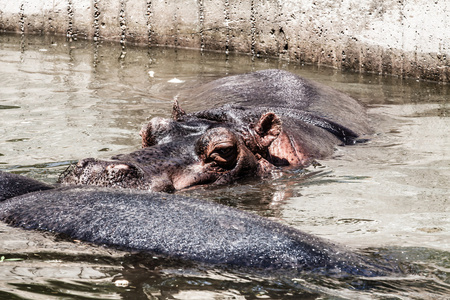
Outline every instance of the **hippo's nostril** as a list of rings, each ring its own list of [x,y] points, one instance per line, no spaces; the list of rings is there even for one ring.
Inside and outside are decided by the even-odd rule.
[[[83,159],[77,162],[76,167],[80,168],[84,168],[85,167],[91,162],[95,161],[95,159],[93,158],[85,158],[87,159]]]
[[[169,184],[171,185],[166,185],[163,189],[159,190],[162,192],[171,193],[175,192],[175,188],[173,184]]]

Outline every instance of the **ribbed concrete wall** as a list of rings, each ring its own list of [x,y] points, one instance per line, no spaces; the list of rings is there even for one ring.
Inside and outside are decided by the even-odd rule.
[[[66,34],[74,38],[94,38],[120,40],[125,43],[156,44],[248,53],[257,56],[275,56],[300,62],[332,66],[338,68],[398,75],[446,82],[450,82],[450,0],[259,0],[56,0],[26,0],[22,1],[0,0],[0,30],[28,33]]]

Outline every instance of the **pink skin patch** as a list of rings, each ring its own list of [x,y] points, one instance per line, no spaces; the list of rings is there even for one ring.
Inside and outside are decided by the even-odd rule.
[[[277,157],[281,159],[285,159],[291,166],[301,166],[306,165],[309,159],[305,156],[302,148],[297,144],[295,140],[291,138],[284,132],[282,132],[277,139],[273,141],[269,148],[269,152],[272,156]]]

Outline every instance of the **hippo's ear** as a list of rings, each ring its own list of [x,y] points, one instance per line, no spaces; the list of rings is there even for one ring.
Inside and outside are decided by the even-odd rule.
[[[148,123],[143,125],[139,133],[142,139],[142,148],[144,148],[152,146],[156,144],[156,141],[153,134],[152,133],[152,123],[150,122]]]
[[[180,121],[182,118],[182,117],[186,115],[186,113],[180,106],[177,99],[175,97],[174,101],[172,113],[172,119],[176,121]]]
[[[254,128],[256,132],[260,138],[259,143],[262,146],[267,147],[280,135],[282,128],[282,123],[280,119],[276,114],[271,112],[266,112],[268,113],[263,114],[259,120],[256,124]]]

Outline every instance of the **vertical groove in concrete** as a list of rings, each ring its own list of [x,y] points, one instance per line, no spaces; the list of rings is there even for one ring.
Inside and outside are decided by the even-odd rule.
[[[66,34],[67,38],[72,39],[74,38],[73,23],[73,18],[74,14],[73,11],[73,7],[72,0],[68,0],[67,5],[68,22]]]
[[[153,13],[152,0],[147,0],[146,5],[146,14],[147,36],[147,44],[150,46],[152,43],[152,15]]]
[[[250,15],[250,20],[251,28],[250,26],[251,45],[250,52],[253,58],[254,56],[255,58],[255,54],[256,36],[256,11],[257,7],[255,5],[255,0],[251,0]]]
[[[226,54],[229,54],[230,33],[230,24],[229,7],[230,5],[229,0],[225,0],[224,3],[224,17],[225,21],[226,31],[225,49],[224,49]]]
[[[20,33],[23,35],[25,32],[25,20],[24,7],[24,3],[22,3],[20,4],[19,15],[19,23]]]
[[[99,0],[93,0],[93,26],[94,30],[93,37],[94,41],[97,41],[100,37],[100,27],[99,20],[101,13],[100,14],[99,4]]]
[[[121,50],[120,59],[121,59],[125,58],[126,54],[126,50],[127,32],[127,21],[126,10],[127,12],[126,4],[126,0],[120,0],[119,21],[119,26],[121,31],[120,34],[120,40]]]
[[[204,9],[203,0],[199,0],[197,1],[198,11],[198,24],[199,22],[198,28],[198,32],[200,36],[200,50],[203,51],[205,47],[204,35]]]

